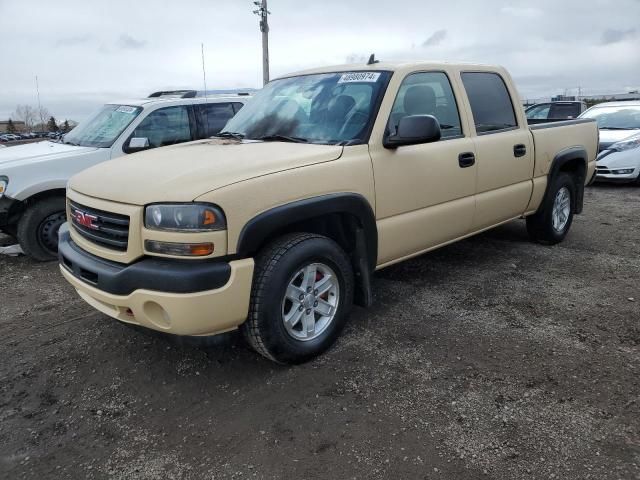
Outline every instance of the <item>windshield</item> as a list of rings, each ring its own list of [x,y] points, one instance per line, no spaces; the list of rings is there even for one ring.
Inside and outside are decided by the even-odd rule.
[[[618,129],[623,130],[640,129],[640,106],[629,105],[625,106],[595,107],[583,113],[580,118],[591,118],[596,119],[599,129]]]
[[[281,79],[270,82],[234,117],[229,121],[222,135],[236,134],[244,139],[292,141],[327,144],[356,144],[366,142],[381,99],[390,76],[390,72],[360,72],[332,73],[308,75]]]
[[[69,144],[88,147],[109,148],[115,141],[122,132],[142,110],[142,108],[125,105],[112,105],[110,104],[105,106],[94,115],[77,126],[71,131],[64,136],[64,143]]]

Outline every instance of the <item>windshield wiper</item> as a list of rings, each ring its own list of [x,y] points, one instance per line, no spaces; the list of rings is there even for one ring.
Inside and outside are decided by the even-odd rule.
[[[272,134],[256,138],[256,140],[267,141],[280,141],[298,143],[308,143],[308,139],[303,138],[277,134]]]
[[[628,127],[630,128],[624,127],[611,127],[605,126],[603,127],[599,127],[600,129],[607,130],[632,130],[636,128]]]
[[[244,134],[236,132],[224,131],[218,133],[213,137],[228,138],[232,138],[240,140],[242,140],[245,136]]]
[[[77,143],[76,143],[68,141],[64,141],[63,143],[68,145],[77,146],[81,146]]]

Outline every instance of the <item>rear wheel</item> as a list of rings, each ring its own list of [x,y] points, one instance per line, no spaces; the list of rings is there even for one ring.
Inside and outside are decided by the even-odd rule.
[[[353,301],[353,273],[348,256],[333,240],[319,235],[300,233],[285,236],[275,241],[264,249],[257,257],[251,299],[249,317],[242,327],[243,334],[251,346],[262,355],[278,363],[291,364],[303,363],[322,353],[332,345],[339,335],[348,317]]]
[[[571,226],[575,208],[576,189],[573,177],[566,173],[561,173],[553,178],[548,192],[542,204],[537,212],[526,218],[527,230],[531,239],[540,243],[551,245],[561,242],[566,236]]]
[[[21,247],[25,254],[38,261],[47,261],[56,259],[58,244],[58,233],[60,226],[66,221],[65,202],[64,197],[53,197],[38,201],[27,208],[18,224],[17,237]]]

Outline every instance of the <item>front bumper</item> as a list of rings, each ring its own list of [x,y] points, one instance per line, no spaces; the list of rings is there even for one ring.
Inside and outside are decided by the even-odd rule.
[[[640,174],[640,153],[637,148],[620,152],[612,150],[604,150],[598,155],[596,167],[596,180],[609,182],[624,183],[632,182],[639,178]],[[620,173],[620,171],[625,171],[632,170],[628,173]]]
[[[98,310],[121,321],[176,335],[211,335],[231,330],[245,321],[248,313],[254,263],[252,259],[245,259],[228,262],[188,262],[147,258],[130,265],[125,265],[103,260],[82,250],[71,240],[67,225],[62,226],[60,232],[59,250],[61,273],[85,301]]]
[[[0,228],[4,227],[10,224],[11,217],[15,215],[18,208],[19,202],[13,199],[6,196],[3,196],[0,200]]]

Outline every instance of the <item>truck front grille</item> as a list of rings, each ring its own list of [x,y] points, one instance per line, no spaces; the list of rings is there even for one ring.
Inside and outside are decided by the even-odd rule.
[[[128,246],[129,228],[130,220],[128,216],[104,211],[78,204],[74,202],[70,202],[70,212],[72,225],[78,233],[86,239],[99,245],[116,250],[122,251],[126,251]]]

